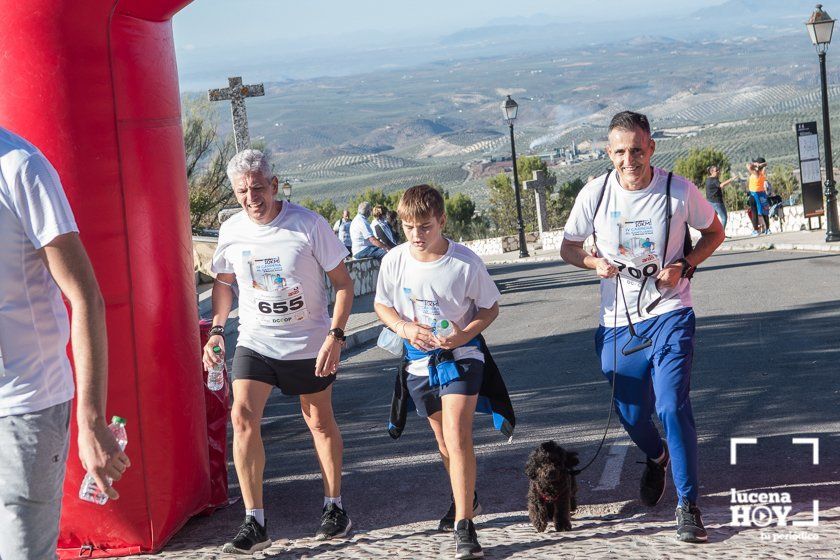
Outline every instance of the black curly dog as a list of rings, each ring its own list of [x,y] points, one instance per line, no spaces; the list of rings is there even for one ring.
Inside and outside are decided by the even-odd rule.
[[[530,480],[528,495],[528,512],[531,523],[538,532],[544,532],[549,520],[553,520],[556,532],[571,530],[571,513],[577,509],[576,497],[578,489],[574,469],[579,463],[577,452],[567,451],[553,441],[545,441],[530,454],[524,471]]]

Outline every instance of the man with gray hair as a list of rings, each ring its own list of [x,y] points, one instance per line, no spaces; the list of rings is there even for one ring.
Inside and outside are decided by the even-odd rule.
[[[383,243],[376,238],[368,220],[371,213],[371,204],[365,201],[359,204],[358,211],[351,224],[350,229],[350,234],[352,245],[352,254],[354,258],[359,259],[368,257],[381,258],[386,254],[387,248]]]
[[[262,152],[250,149],[235,154],[226,169],[237,200],[244,210],[222,223],[211,269],[216,275],[212,293],[213,323],[203,357],[205,368],[224,361],[224,330],[233,302],[232,282],[237,281],[240,287],[238,340],[233,365],[233,404],[231,412],[234,461],[247,515],[233,540],[224,546],[223,552],[248,554],[270,547],[263,503],[263,476],[266,455],[259,430],[265,405],[275,385],[286,395],[299,396],[302,414],[312,436],[323,479],[324,495],[321,523],[315,537],[322,540],[346,535],[352,526],[341,501],[342,438],[333,414],[331,394],[345,340],[344,329],[353,303],[353,283],[343,262],[347,252],[323,217],[301,206],[275,199],[279,182]],[[332,320],[328,313],[328,293],[323,279],[325,272],[337,292]]]

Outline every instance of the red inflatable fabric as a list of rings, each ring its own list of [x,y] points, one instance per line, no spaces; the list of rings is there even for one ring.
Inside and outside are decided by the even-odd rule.
[[[29,0],[4,3],[0,15],[0,51],[4,54],[0,72],[0,123],[38,145],[58,169],[107,303],[109,346],[109,393],[107,414],[126,417],[132,466],[117,486],[122,498],[100,507],[77,499],[82,474],[72,430],[59,545],[63,557],[122,555],[159,550],[186,520],[211,504],[205,401],[197,364],[200,357],[179,95],[170,18],[189,0]]]

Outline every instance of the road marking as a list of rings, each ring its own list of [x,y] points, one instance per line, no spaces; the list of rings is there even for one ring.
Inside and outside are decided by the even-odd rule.
[[[603,472],[598,484],[594,489],[596,491],[614,490],[619,484],[623,465],[629,446],[626,442],[616,442],[610,448]]]

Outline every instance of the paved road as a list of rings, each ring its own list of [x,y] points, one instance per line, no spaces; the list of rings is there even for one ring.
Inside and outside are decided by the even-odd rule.
[[[536,534],[527,523],[523,466],[530,449],[545,439],[556,439],[590,459],[601,437],[610,393],[595,364],[593,335],[598,301],[597,282],[592,274],[561,263],[530,263],[490,267],[503,294],[501,315],[486,335],[507,381],[519,419],[513,443],[500,439],[483,416],[477,418],[478,489],[486,514],[479,517],[479,536],[489,558],[832,558],[840,545],[840,255],[761,251],[717,255],[710,259],[693,281],[698,328],[692,395],[700,439],[702,508],[711,534],[708,545],[680,545],[673,540],[675,496],[671,485],[662,504],[651,510],[638,504],[637,488],[642,456],[614,424],[600,458],[580,478],[579,511],[571,534]],[[308,538],[316,529],[322,497],[317,465],[295,401],[275,394],[267,408],[263,431],[268,450],[266,506],[273,546],[259,558],[452,558],[452,537],[431,531],[448,505],[449,492],[430,432],[419,418],[412,416],[402,439],[392,441],[384,431],[396,363],[377,347],[365,347],[348,356],[335,389],[336,411],[346,441],[344,501],[357,529],[349,541],[321,545]],[[818,527],[730,527],[730,489],[790,493],[793,520],[810,520],[813,500],[819,500]],[[208,560],[229,557],[216,551],[231,536],[243,516],[240,503],[209,517],[192,520],[158,557]],[[738,465],[730,465],[730,437],[757,437],[758,444],[738,446]],[[811,445],[791,443],[791,437],[819,438],[819,465],[812,465]],[[231,467],[232,496],[239,495]]]

